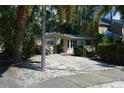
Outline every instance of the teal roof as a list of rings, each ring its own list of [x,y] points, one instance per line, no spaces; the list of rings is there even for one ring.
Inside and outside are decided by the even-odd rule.
[[[56,35],[68,38],[73,39],[94,39],[92,37],[82,36],[75,35],[71,34],[64,34],[53,32],[49,32],[51,33],[45,33],[46,36],[56,36]]]

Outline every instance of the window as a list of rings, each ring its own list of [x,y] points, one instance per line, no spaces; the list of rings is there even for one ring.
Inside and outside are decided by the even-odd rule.
[[[48,41],[47,44],[52,45],[54,44],[54,41]]]
[[[86,40],[86,45],[91,45],[91,40]]]
[[[75,40],[73,40],[73,46],[76,46],[77,45],[77,41]]]

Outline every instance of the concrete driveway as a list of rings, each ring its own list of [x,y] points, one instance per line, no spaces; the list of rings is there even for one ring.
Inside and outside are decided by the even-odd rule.
[[[46,67],[50,69],[57,70],[57,69],[60,70],[68,70],[77,71],[90,72],[102,70],[113,69],[117,66],[114,65],[105,63],[101,63],[93,60],[91,60],[88,58],[83,57],[79,57],[67,55],[58,54],[54,54],[52,55],[46,56]],[[39,61],[41,60],[40,58],[42,57],[38,56],[35,56],[31,58],[33,59],[31,60],[35,61]]]
[[[0,78],[0,87],[87,87],[90,85],[101,84],[106,82],[115,81],[115,79],[113,79],[113,77],[106,77],[103,73],[102,75],[102,71],[113,71],[119,69],[120,69],[120,67],[110,64],[105,63],[101,63],[93,60],[87,59],[89,58],[71,56],[67,55],[54,54],[52,55],[46,56],[46,61],[45,65],[46,67],[45,72],[42,72],[40,69],[40,63],[41,57],[40,55],[34,56],[30,59],[34,63],[28,63],[24,64],[24,67],[11,67],[2,75],[4,76]],[[122,70],[119,74],[118,70],[114,77],[117,76],[121,75],[122,74],[124,75]],[[110,74],[113,73],[115,72],[110,72]],[[122,76],[120,77],[124,77],[124,76]],[[111,74],[110,76],[112,76]]]

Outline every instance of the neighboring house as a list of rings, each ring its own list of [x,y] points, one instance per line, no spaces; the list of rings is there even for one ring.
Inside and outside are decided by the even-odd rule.
[[[110,26],[110,24],[106,22],[102,21],[100,22],[99,31],[100,35],[101,34],[107,31],[109,26]]]
[[[110,30],[110,27],[111,27],[111,31],[116,34],[118,34],[122,35],[122,29],[124,28],[124,24],[123,21],[119,20],[117,20],[113,19],[112,24],[112,26],[111,26],[110,25],[110,19],[104,18],[102,18],[100,23],[99,30],[100,35],[101,34],[106,31],[109,30]]]
[[[83,36],[79,36],[68,34],[62,34],[54,32],[50,33],[46,33],[46,44],[47,46],[45,47],[53,47],[53,49],[55,45],[62,45],[63,47],[64,54],[65,53],[70,53],[68,54],[73,53],[73,50],[74,46],[82,45],[83,47],[89,51],[95,51],[94,40],[94,38]]]

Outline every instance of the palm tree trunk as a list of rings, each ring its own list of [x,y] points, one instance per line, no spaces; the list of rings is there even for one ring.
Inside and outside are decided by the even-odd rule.
[[[25,24],[26,18],[27,13],[26,15],[27,7],[28,6],[18,6],[17,17],[17,27],[16,31],[15,35],[16,33],[15,37],[14,50],[14,62],[17,63],[17,64],[22,62],[22,55],[23,41],[23,32]]]
[[[41,61],[41,65],[42,71],[45,71],[45,27],[46,21],[45,23],[46,19],[45,21],[46,11],[46,6],[44,4],[42,7],[42,52]]]

